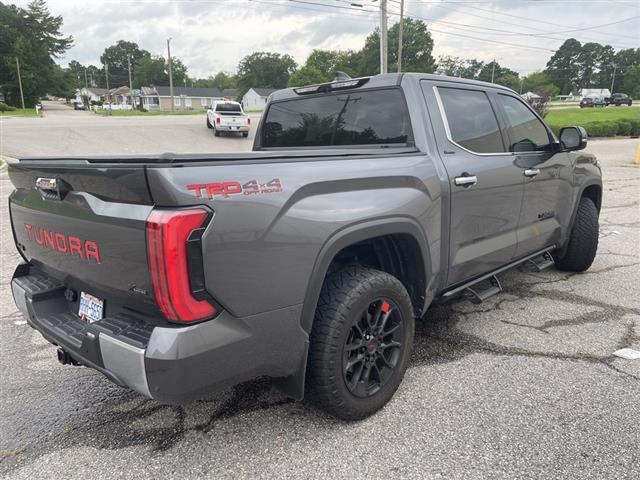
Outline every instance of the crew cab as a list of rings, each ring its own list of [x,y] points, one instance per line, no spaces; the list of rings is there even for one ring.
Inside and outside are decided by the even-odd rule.
[[[216,101],[207,111],[206,125],[208,129],[213,129],[215,136],[219,136],[221,132],[236,133],[241,133],[243,137],[248,137],[250,126],[250,116],[245,114],[240,103],[232,101]]]
[[[382,408],[398,388],[409,362],[416,320],[429,321],[429,305],[458,297],[479,303],[500,292],[500,273],[515,267],[585,271],[596,256],[602,190],[601,171],[595,156],[585,152],[586,132],[580,127],[564,128],[557,139],[544,122],[514,91],[494,84],[425,74],[387,74],[277,91],[271,96],[256,133],[253,152],[95,157],[26,158],[8,167],[14,190],[10,197],[11,223],[17,248],[23,259],[11,281],[15,303],[30,325],[56,346],[61,363],[93,367],[114,382],[164,403],[185,403],[227,386],[265,375],[292,399],[307,399],[336,416],[350,420],[363,418]]]
[[[632,106],[632,100],[630,96],[624,93],[613,93],[610,97],[606,97],[604,100],[607,105],[613,105],[618,106],[625,105]]]

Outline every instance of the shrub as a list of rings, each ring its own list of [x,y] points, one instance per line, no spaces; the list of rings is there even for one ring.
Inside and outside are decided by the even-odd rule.
[[[0,112],[13,111],[17,110],[16,109],[15,107],[7,105],[6,103],[2,102],[0,102]]]
[[[640,119],[632,119],[628,121],[631,125],[631,129],[629,135],[634,136],[639,136],[640,134]]]
[[[632,126],[630,122],[625,120],[618,120],[616,123],[616,135],[619,135],[626,136],[630,135],[632,128]]]

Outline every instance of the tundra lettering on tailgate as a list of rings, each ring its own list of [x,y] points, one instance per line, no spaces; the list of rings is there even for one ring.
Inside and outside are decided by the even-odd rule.
[[[35,226],[25,223],[24,226],[30,241],[36,243],[45,248],[50,248],[60,253],[78,257],[82,260],[89,261],[94,261],[100,265],[100,257],[99,248],[96,242],[88,240],[83,240],[77,237]]]

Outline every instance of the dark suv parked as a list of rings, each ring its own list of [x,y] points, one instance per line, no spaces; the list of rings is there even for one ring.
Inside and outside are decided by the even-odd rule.
[[[612,105],[618,106],[625,105],[632,106],[632,100],[630,96],[624,93],[615,93],[610,97],[605,98],[605,103],[608,105]]]

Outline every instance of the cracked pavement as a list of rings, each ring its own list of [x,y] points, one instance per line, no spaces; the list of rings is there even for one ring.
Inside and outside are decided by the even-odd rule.
[[[599,252],[592,269],[583,274],[570,274],[550,268],[541,272],[514,270],[499,276],[505,292],[479,305],[459,300],[432,307],[417,325],[413,356],[404,381],[393,400],[379,414],[357,424],[337,421],[307,405],[283,398],[265,379],[246,383],[183,407],[163,406],[116,386],[92,370],[58,365],[54,348],[23,322],[12,301],[8,284],[18,257],[12,245],[6,198],[11,189],[7,176],[0,174],[1,241],[0,337],[2,342],[0,405],[0,476],[13,479],[64,478],[310,478],[524,478],[640,479],[640,360],[625,360],[612,355],[620,347],[640,348],[640,167],[631,166],[638,140],[594,140],[588,147],[603,163],[605,185]]]

